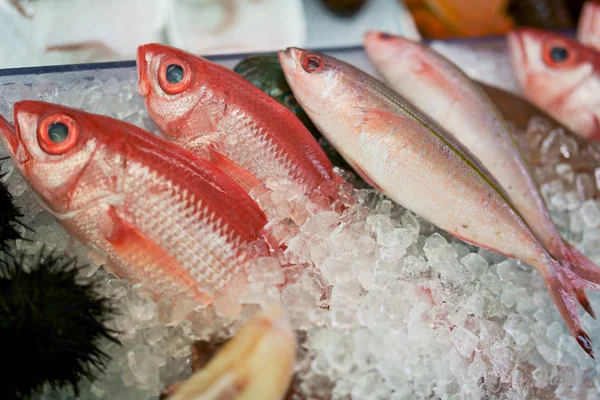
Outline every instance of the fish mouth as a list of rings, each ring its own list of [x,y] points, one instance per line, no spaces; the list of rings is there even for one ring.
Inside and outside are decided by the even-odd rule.
[[[301,64],[303,50],[298,48],[292,47],[288,47],[286,50],[278,52],[278,57],[286,78],[294,74],[298,73],[298,69]]]
[[[150,91],[150,86],[148,78],[147,66],[148,62],[147,63],[148,45],[143,45],[138,47],[136,61],[138,77],[138,92],[142,97],[146,97]]]
[[[370,40],[380,40],[385,41],[397,38],[397,36],[382,31],[378,31],[374,30],[373,31],[369,31],[364,34],[363,37],[365,41]]]

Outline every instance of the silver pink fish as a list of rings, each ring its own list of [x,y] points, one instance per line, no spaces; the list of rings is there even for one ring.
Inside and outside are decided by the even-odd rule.
[[[369,58],[394,90],[443,126],[483,164],[497,180],[510,198],[513,204],[547,250],[557,259],[569,260],[578,273],[589,270],[593,273],[600,273],[597,266],[575,248],[562,239],[552,220],[541,195],[525,161],[508,129],[506,122],[484,91],[453,64],[426,46],[404,38],[378,32],[370,32],[365,37],[365,48]],[[574,289],[579,301],[591,316],[595,316],[583,289]]]
[[[494,180],[472,155],[452,137],[419,110],[385,85],[361,71],[330,56],[295,48],[291,48],[279,54],[284,73],[297,99],[319,129],[330,142],[355,169],[361,175],[393,200],[460,239],[520,260],[536,268],[542,275],[557,307],[572,334],[587,354],[593,357],[591,343],[580,318],[574,298],[582,288],[599,289],[600,275],[596,269],[586,275],[574,273],[569,260],[556,260],[537,238]]]

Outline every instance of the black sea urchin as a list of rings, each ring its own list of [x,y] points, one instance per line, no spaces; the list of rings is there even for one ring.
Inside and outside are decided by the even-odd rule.
[[[118,343],[112,332],[104,323],[114,311],[108,301],[96,295],[95,282],[83,284],[76,282],[77,266],[75,260],[44,253],[43,248],[39,255],[31,259],[33,266],[29,269],[26,257],[14,257],[0,266],[0,352],[5,367],[0,385],[0,394],[5,393],[1,398],[27,397],[46,383],[55,388],[70,387],[78,395],[78,381],[82,378],[93,379],[97,372],[102,372],[110,358],[98,346],[103,339]]]
[[[8,243],[20,238],[22,238],[18,230],[19,225],[25,227],[19,220],[23,216],[16,206],[14,205],[12,197],[2,179],[6,176],[6,172],[2,173],[2,162],[6,159],[0,159],[0,252],[6,252],[8,247]]]

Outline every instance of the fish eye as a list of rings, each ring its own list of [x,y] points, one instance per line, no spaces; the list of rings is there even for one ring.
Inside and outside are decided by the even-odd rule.
[[[315,55],[306,55],[303,60],[302,65],[305,71],[309,73],[316,73],[320,72],[323,68],[323,62],[321,58]]]
[[[392,35],[391,35],[387,33],[380,33],[379,35],[380,39],[388,40],[392,38]]]
[[[38,139],[41,149],[47,153],[55,155],[63,154],[70,150],[76,143],[79,135],[77,124],[73,118],[63,114],[59,114],[46,117],[38,124]]]
[[[569,54],[566,48],[559,46],[555,46],[551,48],[550,53],[551,58],[556,62],[560,63],[561,62],[565,61],[568,57]]]
[[[552,39],[547,42],[544,45],[542,53],[544,63],[550,67],[555,68],[567,68],[576,64],[578,60],[577,49],[564,40],[560,39]]]
[[[173,57],[169,57],[163,61],[159,67],[158,76],[159,85],[165,93],[172,95],[181,93],[188,88],[191,82],[191,66],[186,62]]]
[[[48,136],[50,140],[54,143],[61,143],[65,141],[68,137],[69,131],[67,126],[63,123],[59,122],[54,122],[56,123],[51,123],[48,127]]]
[[[174,84],[180,83],[183,80],[184,76],[184,72],[183,67],[177,64],[169,64],[166,68],[166,78],[169,83]]]

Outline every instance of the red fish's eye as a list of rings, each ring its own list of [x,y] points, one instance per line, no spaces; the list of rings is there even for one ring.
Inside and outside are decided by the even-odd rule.
[[[575,64],[577,60],[577,53],[575,49],[563,40],[553,40],[545,43],[543,51],[543,59],[547,66],[558,68],[570,67]]]
[[[159,83],[162,89],[168,94],[172,95],[181,93],[188,88],[191,82],[191,69],[188,63],[182,60],[174,58],[166,58],[161,64],[159,68]]]
[[[323,60],[319,57],[315,55],[307,55],[309,56],[305,56],[303,60],[302,65],[305,71],[309,73],[317,73],[321,71],[323,69],[324,65]]]
[[[79,134],[78,126],[74,119],[64,114],[58,114],[45,117],[38,125],[38,141],[41,149],[47,153],[55,155],[63,154],[70,150],[77,142]]]

